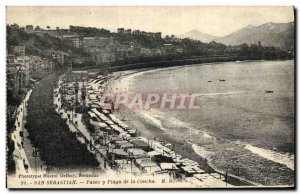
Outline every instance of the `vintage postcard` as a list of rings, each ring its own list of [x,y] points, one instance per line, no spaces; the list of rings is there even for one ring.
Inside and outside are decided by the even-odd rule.
[[[7,185],[8,189],[27,188],[93,188],[100,189],[143,188],[185,188],[295,188],[295,182],[295,43],[294,6],[270,7],[117,7],[54,7],[6,6],[6,111],[7,141],[6,145]]]

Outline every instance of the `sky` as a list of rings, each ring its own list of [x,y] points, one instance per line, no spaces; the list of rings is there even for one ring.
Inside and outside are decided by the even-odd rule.
[[[70,25],[90,27],[104,28],[114,32],[120,27],[129,28],[133,30],[137,29],[152,32],[162,32],[163,36],[173,34],[177,36],[195,29],[207,34],[218,36],[225,36],[248,25],[261,25],[268,22],[283,23],[294,21],[294,16],[293,7],[28,7],[20,7],[8,6],[6,9],[6,20],[7,24],[17,23],[18,25],[23,26],[30,24],[35,26],[38,25],[46,30],[46,26],[53,28],[59,27],[62,28],[68,28]]]

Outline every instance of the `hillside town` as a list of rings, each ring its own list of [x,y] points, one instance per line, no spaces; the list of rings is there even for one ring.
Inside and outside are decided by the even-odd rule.
[[[246,52],[248,56],[247,58],[259,59],[263,57],[267,59],[275,57],[284,58],[292,56],[289,51],[281,51],[271,47],[263,47],[261,41],[250,47],[244,44],[239,46],[226,46],[213,41],[207,44],[185,38],[186,39],[177,38],[173,35],[167,35],[163,38],[161,32],[144,32],[146,31],[118,28],[115,32],[111,32],[105,29],[89,28],[71,25],[68,29],[61,29],[58,27],[52,29],[47,25],[47,29],[43,29],[39,26],[27,25],[23,27],[16,24],[8,25],[7,65],[8,89],[15,98],[19,89],[30,85],[41,71],[48,70],[67,69],[68,66],[90,68],[92,63],[96,68],[104,68],[113,67],[116,65],[124,65],[139,62],[144,62],[161,60],[184,59],[187,57],[191,58],[204,57],[226,57],[230,60],[236,60],[231,56],[239,56],[242,60]],[[23,39],[16,40],[16,35],[22,35]]]
[[[68,45],[88,53],[91,55],[92,60],[98,63],[112,63],[118,61],[123,61],[127,59],[141,57],[146,57],[163,56],[176,53],[180,54],[184,53],[184,48],[171,43],[177,43],[182,41],[181,39],[177,38],[173,35],[168,35],[164,38],[165,40],[162,44],[152,48],[137,43],[133,41],[119,41],[118,37],[123,36],[130,36],[134,38],[143,37],[149,38],[153,41],[162,41],[162,36],[161,32],[148,32],[137,30],[126,29],[122,28],[118,28],[116,33],[111,33],[107,30],[101,29],[99,35],[95,36],[89,36],[81,35],[80,31],[81,32],[85,32],[91,29],[78,26],[72,26],[68,29],[61,29],[57,27],[56,29],[52,29],[48,26],[47,30],[42,29],[38,26],[34,27],[33,25],[27,25],[24,27],[19,27],[16,23],[10,26],[14,29],[23,31],[30,34],[35,34],[41,36],[47,34],[53,37],[59,38],[62,42]]]
[[[9,99],[16,99],[18,94],[35,82],[39,75],[44,71],[61,69],[77,63],[81,64],[88,60],[100,65],[101,64],[110,64],[119,61],[125,61],[131,58],[146,57],[151,57],[171,54],[172,53],[183,53],[183,47],[176,47],[170,43],[154,48],[149,48],[130,42],[122,41],[122,45],[115,37],[115,35],[131,35],[141,37],[145,37],[153,39],[153,41],[162,40],[160,32],[155,33],[136,30],[131,32],[131,29],[118,28],[116,33],[105,32],[103,36],[84,36],[80,35],[76,32],[81,30],[85,32],[86,28],[80,27],[70,26],[70,29],[61,29],[57,28],[53,30],[49,28],[46,31],[38,26],[28,25],[24,27],[20,27],[16,24],[12,24],[9,29],[23,32],[27,34],[32,34],[43,37],[46,34],[59,39],[61,43],[77,49],[81,52],[88,53],[87,57],[78,56],[68,50],[58,50],[51,48],[44,49],[34,53],[30,52],[32,44],[25,46],[25,44],[21,45],[14,45],[8,44],[7,55],[7,87]],[[181,40],[172,35],[165,38],[168,42],[177,42]]]

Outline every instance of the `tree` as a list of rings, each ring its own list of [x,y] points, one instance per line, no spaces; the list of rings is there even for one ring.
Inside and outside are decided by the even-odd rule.
[[[40,26],[36,26],[35,30],[40,30],[41,29]]]
[[[249,48],[248,44],[245,43],[240,46],[241,48],[241,55],[246,56],[249,52]]]
[[[49,26],[47,26],[47,29],[50,30],[52,28]]]

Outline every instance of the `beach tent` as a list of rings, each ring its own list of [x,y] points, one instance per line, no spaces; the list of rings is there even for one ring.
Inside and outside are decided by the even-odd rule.
[[[159,152],[158,152],[154,150],[154,151],[147,152],[149,153],[147,154],[151,157],[156,156],[160,156],[163,154]]]
[[[160,166],[162,170],[178,170],[178,169],[174,163],[160,163]]]
[[[148,157],[147,151],[146,153],[144,150],[143,150],[139,148],[130,148],[126,151],[129,151],[127,152],[131,154],[129,155],[135,158],[141,158]]]
[[[147,158],[144,158],[140,159],[136,159],[137,166],[143,171],[141,172],[148,173],[155,173],[153,172],[161,171],[161,168],[154,162],[150,160],[152,159]]]
[[[128,158],[128,153],[126,152],[122,149],[113,149],[112,152],[113,153],[120,157],[124,158]]]

